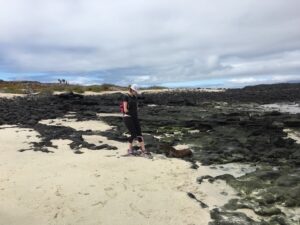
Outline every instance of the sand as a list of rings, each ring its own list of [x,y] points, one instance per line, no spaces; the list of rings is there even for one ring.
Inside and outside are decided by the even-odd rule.
[[[27,95],[23,94],[20,94],[6,93],[0,93],[0,98],[10,98],[19,97],[23,97]]]
[[[22,225],[26,224],[35,225],[112,225],[126,224],[135,225],[151,224],[160,225],[170,224],[179,225],[206,225],[210,221],[209,210],[224,205],[230,198],[238,198],[235,191],[223,181],[197,183],[196,179],[200,176],[209,175],[214,176],[228,173],[238,177],[254,170],[251,166],[243,164],[233,164],[209,166],[203,166],[199,164],[198,170],[191,169],[189,163],[182,160],[167,158],[161,155],[155,155],[152,160],[140,157],[122,157],[127,148],[127,144],[110,140],[100,135],[87,135],[82,137],[88,142],[96,144],[102,143],[116,146],[119,150],[106,150],[92,151],[84,148],[80,149],[85,154],[74,154],[69,146],[71,140],[53,140],[53,144],[59,148],[48,148],[55,153],[46,153],[29,151],[21,152],[17,150],[29,148],[32,141],[39,141],[38,133],[30,129],[19,128],[18,126],[2,125],[0,129],[0,141],[1,145],[0,156],[0,225]],[[97,114],[100,120],[82,121],[76,121],[73,117],[74,113],[70,112],[63,118],[39,121],[44,124],[69,126],[77,130],[95,130],[104,131],[112,128],[101,120],[102,116],[120,116],[120,113],[110,114]],[[285,129],[289,137],[300,143],[300,135],[298,131],[290,129]],[[197,202],[187,196],[187,192],[193,193],[198,199],[207,204],[210,208],[201,208]],[[278,108],[297,114],[299,105],[294,105],[286,107],[282,105]],[[248,209],[242,211],[255,220],[261,218]],[[21,95],[0,93],[0,97],[10,98]],[[277,109],[277,105],[271,105],[271,110]],[[185,144],[177,147],[177,149],[186,148]]]
[[[236,197],[236,192],[223,181],[211,183],[204,181],[201,185],[196,182],[197,177],[204,175],[217,175],[228,173],[240,176],[253,169],[245,165],[233,164],[211,167],[199,165],[199,170],[192,170],[188,162],[178,159],[167,158],[161,155],[154,155],[154,159],[148,159],[141,157],[122,157],[126,152],[127,144],[110,140],[100,135],[82,136],[87,141],[94,144],[105,143],[116,146],[119,150],[104,150],[94,151],[82,148],[83,154],[74,154],[69,146],[71,140],[53,140],[53,144],[59,148],[48,148],[55,153],[35,152],[31,151],[19,152],[19,149],[30,148],[30,141],[39,141],[38,133],[34,130],[5,125],[0,127],[0,141],[1,145],[0,158],[0,224],[19,225],[29,224],[34,225],[100,225],[127,225],[140,225],[147,224],[164,225],[168,224],[181,225],[206,225],[210,220],[209,210],[223,205],[230,199]],[[69,126],[79,130],[91,129],[103,131],[112,128],[100,120],[94,121],[76,122],[70,113],[63,118],[40,121],[45,124]],[[200,200],[207,204],[210,208],[201,208],[197,202],[187,196],[187,192],[191,192]]]
[[[181,92],[188,91],[205,92],[223,92],[227,89],[222,89],[204,88],[179,88],[171,89],[165,88],[167,89],[153,89],[141,90],[138,92],[143,93],[153,93],[170,92]],[[127,91],[111,91],[95,92],[88,91],[84,92],[84,95],[101,95],[106,94],[123,93],[127,93]],[[57,93],[59,93],[58,91]]]
[[[294,129],[290,128],[287,128],[283,130],[286,134],[287,132],[287,138],[290,138],[295,140],[296,142],[296,143],[300,144],[300,132]]]
[[[207,92],[223,92],[226,90],[224,89],[216,89],[203,88],[199,89],[156,89],[150,90],[152,89],[145,90],[141,90],[140,93],[151,93],[168,92],[172,92],[176,91],[177,92],[188,91]],[[127,93],[127,91],[109,91],[97,92],[87,91],[83,93],[77,93],[86,96],[104,95],[106,94],[125,93]],[[5,98],[24,97],[28,95],[26,94],[22,94],[4,93],[0,93],[0,98]],[[68,92],[62,91],[54,91],[53,94],[56,95],[62,94]],[[37,94],[39,93],[34,93]]]
[[[299,103],[276,103],[272,104],[268,104],[262,105],[259,107],[266,111],[277,111],[285,113],[295,114],[300,113],[300,107]]]

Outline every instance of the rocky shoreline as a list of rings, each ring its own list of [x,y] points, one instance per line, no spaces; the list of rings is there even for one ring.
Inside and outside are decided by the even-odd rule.
[[[203,181],[214,182],[218,180],[224,180],[239,192],[239,198],[231,200],[221,208],[211,210],[212,225],[221,224],[299,224],[299,218],[289,213],[296,207],[300,208],[300,144],[288,137],[284,129],[291,129],[295,132],[300,132],[300,113],[291,114],[285,112],[261,110],[260,104],[300,102],[300,84],[279,84],[275,85],[248,87],[241,89],[230,89],[223,92],[197,92],[191,91],[148,93],[143,93],[140,97],[140,117],[147,149],[155,153],[166,154],[164,146],[175,146],[179,144],[187,144],[193,152],[193,156],[184,158],[192,163],[191,167],[197,170],[197,161],[204,165],[224,164],[233,162],[246,163],[255,165],[257,169],[238,178],[228,174],[213,177],[199,177],[196,182],[200,185]],[[15,125],[37,131],[40,135],[41,142],[32,143],[32,149],[20,149],[21,152],[30,150],[48,152],[47,147],[56,147],[51,144],[51,139],[68,139],[72,141],[70,146],[74,153],[82,153],[78,148],[83,147],[93,150],[99,150],[104,148],[114,150],[114,146],[88,144],[81,135],[95,135],[100,134],[112,140],[126,141],[125,128],[122,122],[122,118],[117,116],[108,116],[100,118],[113,127],[110,131],[100,132],[89,130],[79,131],[68,127],[38,123],[43,120],[52,120],[72,113],[72,118],[78,121],[99,120],[98,113],[118,113],[118,105],[122,94],[115,94],[96,96],[84,96],[71,93],[54,96],[37,96],[19,97],[12,99],[0,99],[0,125],[6,124]],[[255,221],[246,216],[240,209],[249,209],[262,218],[260,221]]]

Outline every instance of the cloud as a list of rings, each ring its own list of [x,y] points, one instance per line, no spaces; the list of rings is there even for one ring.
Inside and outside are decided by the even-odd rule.
[[[121,84],[135,83],[158,84],[165,83],[219,79],[242,81],[252,79],[258,81],[267,76],[295,77],[300,78],[300,30],[296,28],[300,25],[300,2],[293,0],[267,0],[263,1],[255,0],[245,0],[241,1],[231,0],[188,0],[184,1],[174,0],[154,0],[150,1],[128,0],[54,0],[50,1],[42,0],[0,0],[0,72],[10,73],[15,77],[31,74],[44,74],[50,80],[56,78],[57,74],[71,74],[75,83],[77,77],[80,82],[109,82]]]
[[[250,85],[252,85],[264,83],[264,84],[277,83],[291,82],[295,81],[300,82],[299,76],[297,75],[273,75],[271,76],[251,77],[247,77],[235,78],[227,80],[227,87],[240,87]]]
[[[230,82],[235,83],[242,84],[246,83],[246,84],[250,83],[254,83],[258,81],[259,80],[252,77],[247,77],[249,78],[245,77],[247,78],[237,78],[229,80]]]
[[[300,77],[297,75],[277,75],[272,77],[272,81],[280,82],[295,81],[300,81]]]

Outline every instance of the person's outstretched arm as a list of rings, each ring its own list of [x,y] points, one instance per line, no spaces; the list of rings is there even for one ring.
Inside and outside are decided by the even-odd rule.
[[[123,106],[125,114],[129,113],[128,112],[128,102],[127,101],[123,101]]]

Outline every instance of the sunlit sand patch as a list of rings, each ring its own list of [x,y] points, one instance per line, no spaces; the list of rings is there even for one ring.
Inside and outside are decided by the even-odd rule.
[[[125,152],[127,150],[128,146],[128,144],[126,143],[116,141],[107,139],[106,137],[99,135],[84,135],[82,136],[85,141],[92,144],[99,145],[103,144],[107,144],[111,146],[114,146],[118,148],[118,150],[109,150],[109,152],[117,152],[118,155],[121,152]]]
[[[100,117],[122,117],[123,116],[122,113],[97,113],[97,116]]]
[[[194,129],[196,130],[188,130],[188,133],[193,134],[200,133],[200,130]]]
[[[100,131],[98,130],[104,131],[113,128],[104,122],[99,120],[78,121],[75,120],[77,119],[67,118],[58,118],[56,119],[51,119],[43,120],[39,121],[39,123],[47,125],[58,126],[63,126],[70,127],[76,130],[81,131],[91,130],[94,131]]]
[[[49,150],[56,152],[61,151],[59,152],[64,151],[69,151],[71,152],[72,150],[69,145],[70,143],[71,145],[72,141],[68,139],[52,139],[51,141],[52,145],[57,146],[57,148],[48,147],[48,151]]]
[[[296,143],[300,144],[300,132],[296,130],[289,128],[282,130],[287,133],[288,136],[287,137],[292,139],[296,141]]]
[[[31,146],[30,142],[40,142],[39,133],[29,128],[21,128],[16,125],[1,125],[0,128],[0,138],[1,148],[3,149],[15,151],[26,148],[31,148]]]
[[[211,183],[206,180],[207,181],[204,181],[200,184],[198,189],[195,193],[199,195],[199,199],[201,199],[204,203],[208,205],[210,209],[223,206],[225,204],[231,199],[233,198],[237,198],[237,193],[231,186],[227,185],[225,181],[219,180],[215,181]]]
[[[14,221],[16,225],[27,223],[37,225],[41,221],[45,224],[75,224],[79,221],[85,221],[85,224],[92,224],[96,221],[100,221],[104,224],[134,224],[143,224],[147,221],[158,225],[171,223],[176,225],[187,224],[194,224],[207,225],[210,219],[209,210],[224,205],[230,198],[237,198],[236,191],[221,180],[210,183],[205,179],[200,185],[195,181],[199,176],[208,175],[215,176],[227,173],[236,176],[240,176],[255,169],[249,165],[235,163],[223,165],[202,166],[200,163],[198,170],[190,170],[190,163],[179,159],[172,158],[151,160],[139,157],[119,157],[118,153],[125,153],[128,144],[111,140],[99,135],[82,135],[85,141],[95,144],[108,144],[118,147],[117,151],[89,151],[81,149],[85,154],[73,154],[69,145],[72,141],[65,139],[58,139],[52,140],[52,145],[58,145],[57,149],[53,148],[54,154],[48,154],[30,151],[21,154],[16,149],[30,147],[29,141],[39,141],[38,133],[30,129],[25,129],[12,126],[1,126],[5,128],[0,131],[0,137],[1,143],[5,143],[5,152],[1,151],[0,156],[5,162],[0,163],[0,169],[7,181],[0,183],[0,188],[4,188],[3,194],[1,198],[0,209],[6,207],[5,216],[0,218],[0,222]],[[88,126],[79,128],[106,130],[110,126],[96,123],[92,120]],[[200,200],[210,207],[203,210],[197,202],[187,196],[186,192],[191,192]],[[79,123],[72,120],[62,121],[58,119],[58,122],[65,126],[70,123]],[[124,212],[112,219],[110,215],[112,211]],[[9,208],[10,202],[15,202],[16,208]],[[186,145],[177,145],[177,149],[189,147]],[[14,213],[14,218],[9,214],[12,209]],[[28,185],[28,176],[30,176],[30,185]],[[250,216],[252,212],[244,212]]]
[[[207,180],[203,180],[202,183],[195,187],[192,191],[197,198],[209,206],[209,210],[217,207],[221,207],[225,204],[231,199],[236,198],[241,198],[237,194],[236,190],[229,185],[223,180],[217,180],[211,183]],[[220,175],[226,174],[230,174],[235,177],[239,177],[251,172],[257,168],[248,164],[236,163],[232,163],[219,165],[203,166],[198,162],[199,168],[195,172],[195,180],[201,176],[209,175],[213,177]],[[260,219],[254,215],[254,211],[249,211],[245,210],[244,213],[248,216],[255,219]]]
[[[1,124],[0,129],[13,128],[18,128],[18,125],[2,125]]]
[[[179,144],[173,147],[177,150],[179,150],[188,149],[189,147],[189,145],[183,144]]]
[[[63,118],[74,118],[76,116],[76,112],[69,111],[67,114],[65,114]]]
[[[25,94],[20,94],[6,93],[0,93],[0,98],[9,98],[20,97],[24,97],[27,95]]]
[[[194,89],[190,88],[181,88],[171,89],[167,88],[165,89],[154,89],[140,90],[140,93],[152,93],[171,92],[187,92],[185,91],[194,92],[223,92],[227,89],[222,88],[224,89],[205,88],[198,88]],[[119,93],[124,94],[128,92],[127,90],[117,90],[113,91],[104,91],[100,92],[86,91],[83,93],[77,93],[86,96],[92,96],[99,95],[114,94]],[[56,91],[52,94],[59,95],[59,94],[68,93],[65,91]],[[75,91],[74,93],[76,93]]]
[[[300,107],[299,103],[276,103],[272,104],[268,104],[262,105],[259,107],[265,110],[270,111],[277,110],[275,111],[285,112],[289,113],[294,114],[300,113]]]
[[[257,168],[257,167],[250,164],[242,163],[226,163],[228,164],[213,165],[209,166],[209,171],[206,172],[212,176],[217,176],[225,174],[230,174],[235,177],[239,177],[244,175],[248,173],[254,172]]]
[[[87,151],[83,154],[73,154],[69,146],[70,140],[55,139],[51,142],[59,148],[53,148],[54,154],[48,154],[40,152],[28,151],[22,153],[17,151],[20,148],[26,148],[30,147],[29,141],[39,141],[38,133],[29,129],[13,127],[6,127],[0,130],[0,140],[3,147],[0,152],[1,161],[0,166],[1,175],[0,184],[0,224],[13,224],[17,225],[26,224],[38,225],[42,223],[46,225],[81,224],[91,225],[96,223],[121,225],[126,224],[148,224],[165,225],[171,221],[174,225],[189,224],[207,225],[210,218],[208,209],[201,209],[198,204],[187,196],[186,192],[199,187],[194,178],[194,171],[189,168],[189,163],[181,160],[172,159],[168,160],[151,160],[139,157],[107,157],[108,151]],[[84,136],[85,139],[91,142],[104,142],[117,146],[121,152],[127,144],[116,142],[94,135],[90,137]],[[116,217],[111,218],[111,212],[120,212]],[[179,188],[178,184],[187,184]]]
[[[262,217],[258,215],[251,209],[243,208],[245,209],[238,209],[235,211],[245,213],[247,216],[255,221],[259,222],[262,218]]]
[[[161,135],[153,135],[153,137],[157,138],[159,140],[163,138],[163,136]]]
[[[283,207],[279,205],[276,207],[280,208],[281,211],[285,214],[286,214],[286,216],[296,222],[295,224],[300,224],[300,207]]]

